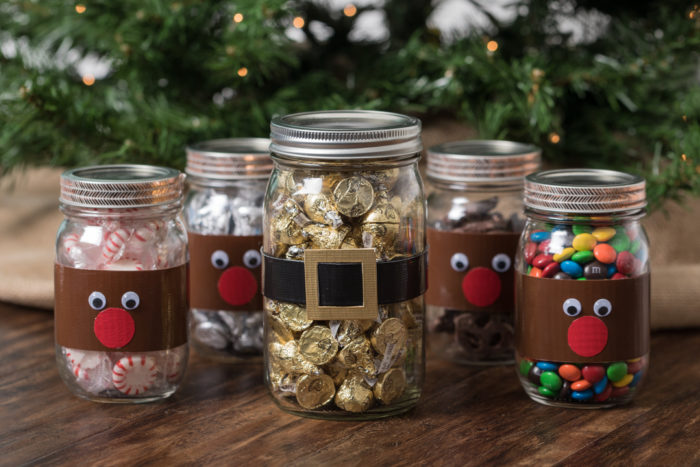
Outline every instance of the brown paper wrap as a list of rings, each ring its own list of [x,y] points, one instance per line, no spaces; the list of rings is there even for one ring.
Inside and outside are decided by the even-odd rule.
[[[430,247],[428,269],[428,289],[426,295],[426,304],[454,310],[467,311],[514,312],[514,260],[520,233],[499,233],[483,234],[443,231],[430,228],[427,232],[427,240]],[[492,258],[499,253],[505,253],[511,260],[511,267],[503,273],[496,272],[501,281],[501,294],[494,303],[485,307],[476,306],[466,299],[462,287],[462,282],[469,271],[477,267],[492,269]],[[469,258],[469,266],[467,270],[460,272],[454,270],[450,264],[452,255],[459,252],[463,253]]]
[[[190,257],[190,304],[192,308],[208,310],[243,311],[262,311],[261,278],[262,262],[259,258],[257,267],[249,268],[243,263],[243,256],[249,249],[259,252],[262,245],[262,236],[203,235],[189,232],[188,238]],[[253,297],[248,303],[238,306],[230,304],[221,297],[218,286],[221,277],[225,270],[233,267],[243,268],[252,273],[257,285],[257,289]],[[224,270],[215,268],[212,264],[211,257],[216,250],[222,250],[226,252],[229,258],[229,264]]]
[[[560,280],[536,278],[517,272],[516,277],[518,294],[515,319],[516,347],[520,356],[541,360],[578,363],[600,363],[617,361],[639,357],[649,352],[649,296],[650,284],[649,273],[635,278],[616,280]],[[598,354],[591,357],[582,357],[570,349],[567,338],[569,328],[572,322],[584,316],[595,316],[593,309],[594,304],[600,297],[611,301],[612,311],[608,316],[600,318],[607,327],[608,337],[606,347]],[[581,313],[574,317],[567,316],[563,310],[563,302],[569,298],[575,298],[581,302]]]
[[[57,344],[74,349],[97,351],[116,351],[100,343],[94,332],[94,322],[99,313],[110,308],[122,308],[121,297],[126,291],[133,291],[139,295],[140,303],[136,309],[128,311],[135,323],[135,332],[129,343],[118,350],[128,352],[156,351],[173,348],[187,343],[187,264],[168,269],[148,271],[111,271],[78,269],[56,264],[54,270],[55,298],[55,333]],[[89,306],[88,298],[93,291],[98,291],[104,294],[107,301],[106,306],[98,312]]]

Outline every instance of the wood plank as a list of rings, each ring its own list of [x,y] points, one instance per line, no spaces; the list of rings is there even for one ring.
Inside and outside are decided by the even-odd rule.
[[[579,410],[544,407],[529,400],[521,388],[512,366],[463,367],[429,356],[424,394],[416,410],[388,420],[364,422],[336,422],[304,419],[284,413],[275,406],[262,383],[260,364],[225,365],[192,356],[184,384],[172,398],[158,403],[139,405],[96,404],[73,397],[59,378],[54,358],[52,314],[0,303],[0,395],[0,464],[13,465],[27,463],[71,464],[93,462],[107,465],[129,463],[188,464],[345,465],[377,465],[580,464],[584,458],[587,463],[700,464],[700,399],[696,394],[700,383],[700,361],[692,349],[700,349],[700,331],[664,332],[652,336],[651,372],[635,403],[611,410]]]

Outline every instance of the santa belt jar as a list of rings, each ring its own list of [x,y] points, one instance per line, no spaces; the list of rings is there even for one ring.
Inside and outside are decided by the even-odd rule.
[[[404,412],[417,404],[422,385],[424,362],[423,331],[426,251],[425,244],[425,204],[417,163],[421,152],[420,123],[416,118],[384,112],[356,111],[298,113],[274,119],[271,125],[271,154],[275,164],[266,195],[263,250],[265,313],[265,379],[274,401],[285,410],[298,415],[335,419],[375,419]]]
[[[184,175],[173,169],[139,165],[114,165],[79,168],[67,171],[61,177],[60,208],[66,216],[57,235],[55,271],[55,320],[56,354],[60,375],[71,391],[83,398],[103,402],[146,402],[170,396],[180,384],[187,362],[187,239],[184,225],[180,218]]]
[[[648,367],[649,341],[649,283],[648,242],[640,222],[646,204],[644,179],[636,176],[607,170],[572,169],[543,172],[526,177],[524,199],[528,221],[520,241],[516,272],[516,347],[520,380],[528,395],[537,402],[549,405],[573,407],[604,407],[622,404],[631,400],[637,393]]]

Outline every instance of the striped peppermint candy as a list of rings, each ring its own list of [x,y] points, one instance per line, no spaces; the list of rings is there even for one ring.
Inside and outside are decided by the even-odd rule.
[[[123,228],[119,228],[108,235],[102,249],[102,256],[107,262],[111,262],[122,252],[125,245],[131,235],[129,231]]]
[[[156,361],[153,357],[142,355],[130,355],[122,358],[114,365],[112,379],[114,385],[118,390],[126,395],[137,395],[142,394],[149,390],[156,380],[157,372],[158,371]]]
[[[64,238],[63,243],[66,253],[70,253],[71,248],[75,247],[80,241],[80,235],[77,233],[73,233],[68,235]]]

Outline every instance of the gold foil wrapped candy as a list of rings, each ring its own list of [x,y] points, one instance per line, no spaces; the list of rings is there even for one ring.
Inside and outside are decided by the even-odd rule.
[[[390,404],[401,396],[405,389],[406,383],[406,379],[404,370],[400,368],[393,368],[381,375],[380,375],[373,389],[373,393],[376,399],[386,405]]]
[[[376,372],[374,357],[369,340],[365,336],[361,336],[354,339],[339,352],[338,359],[342,364],[349,368],[358,369],[369,375],[374,375]]]
[[[396,318],[389,318],[381,323],[374,331],[371,338],[371,343],[374,349],[379,353],[384,355],[388,348],[399,350],[405,345],[408,335],[406,327],[400,319]]]
[[[345,380],[338,389],[335,396],[335,404],[340,408],[347,411],[357,413],[365,412],[373,405],[374,399],[374,395],[372,390],[365,380],[361,373],[352,373]]]
[[[304,210],[309,219],[317,223],[329,225],[335,228],[339,227],[343,223],[342,219],[329,198],[329,197],[322,193],[308,195],[304,201]]]
[[[296,332],[303,331],[310,327],[314,321],[306,319],[306,310],[301,306],[289,303],[281,302],[278,305],[278,314],[277,316],[282,323],[289,329]]]
[[[309,239],[310,247],[316,249],[339,249],[351,230],[350,227],[343,225],[336,229],[334,227],[321,224],[310,224],[303,229],[303,234],[305,238]]]
[[[349,217],[353,218],[361,216],[369,210],[374,202],[374,190],[371,183],[363,177],[359,176],[353,176],[341,180],[336,186],[333,192],[333,197],[337,208],[340,213]]]
[[[338,342],[333,336],[330,329],[324,326],[313,326],[302,333],[299,342],[299,348],[301,353],[307,360],[316,365],[323,365],[331,361],[338,351],[339,346]]]
[[[335,385],[332,378],[324,374],[319,375],[305,375],[299,378],[296,384],[296,397],[300,406],[307,409],[317,409],[331,402],[335,395]]]

